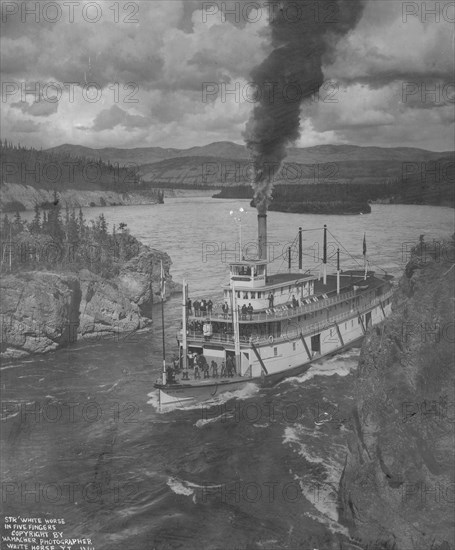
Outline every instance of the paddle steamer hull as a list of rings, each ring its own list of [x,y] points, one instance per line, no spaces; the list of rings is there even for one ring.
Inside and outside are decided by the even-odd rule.
[[[303,271],[302,258],[302,228],[299,229],[299,272],[291,272],[291,252],[287,273],[268,274],[266,214],[258,214],[258,255],[257,259],[241,260],[230,264],[229,284],[224,286],[224,305],[213,312],[213,303],[197,299],[191,304],[184,284],[182,307],[182,329],[178,335],[180,354],[180,373],[163,374],[162,380],[155,384],[160,396],[160,402],[201,400],[214,398],[221,393],[238,391],[248,384],[274,384],[284,378],[304,373],[313,362],[358,344],[370,329],[380,324],[391,312],[392,285],[388,276],[380,277],[367,269],[365,237],[363,242],[364,270],[340,270],[340,249],[337,250],[336,274],[327,274],[327,226],[323,231],[323,257],[318,276],[310,270]]]
[[[240,369],[241,377],[227,378],[214,378],[198,381],[180,381],[175,384],[154,384],[158,390],[161,404],[180,402],[181,403],[215,399],[225,392],[235,392],[244,388],[249,384],[264,386],[273,385],[288,377],[297,376],[306,372],[314,362],[337,354],[353,347],[360,346],[366,332],[381,323],[391,312],[390,289],[377,304],[361,312],[351,312],[320,324],[316,323],[305,333],[285,335],[283,339],[275,339],[261,343],[259,339],[241,343],[241,360]],[[188,348],[197,352],[202,352],[206,357],[209,364],[213,357],[227,356],[234,353],[234,343],[228,343],[218,346],[210,339],[193,338],[188,340]],[[298,322],[291,322],[289,333],[298,330]],[[218,348],[215,355],[211,355],[214,346]]]

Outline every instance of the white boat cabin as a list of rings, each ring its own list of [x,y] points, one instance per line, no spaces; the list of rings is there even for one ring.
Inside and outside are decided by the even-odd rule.
[[[224,285],[224,299],[231,305],[231,293],[233,288],[236,293],[236,305],[241,309],[243,305],[251,305],[255,311],[266,310],[273,302],[273,307],[291,303],[293,299],[298,300],[300,304],[306,298],[314,294],[314,282],[318,277],[301,273],[289,273],[267,276],[267,260],[248,260],[230,264],[230,278],[229,285]]]

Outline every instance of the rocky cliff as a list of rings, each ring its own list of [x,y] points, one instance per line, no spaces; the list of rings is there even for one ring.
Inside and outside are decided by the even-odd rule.
[[[116,279],[105,279],[85,269],[75,273],[61,273],[38,271],[23,272],[2,277],[0,285],[2,307],[0,317],[2,332],[2,357],[18,357],[31,353],[44,353],[74,343],[79,339],[106,334],[110,335],[137,330],[151,324],[151,319],[145,315],[159,290],[161,260],[165,271],[167,296],[180,290],[180,285],[173,282],[169,272],[172,261],[167,254],[141,245],[139,254],[124,265]]]
[[[392,317],[368,336],[363,345],[356,384],[356,404],[352,416],[354,421],[348,444],[349,449],[339,491],[340,518],[349,528],[356,548],[406,550],[451,550],[455,547],[453,523],[454,514],[454,380],[454,240],[432,250],[420,245],[415,249],[394,297]]]

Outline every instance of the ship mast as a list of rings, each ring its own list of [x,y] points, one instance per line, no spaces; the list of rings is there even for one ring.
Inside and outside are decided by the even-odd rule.
[[[232,281],[231,285],[232,293],[232,317],[233,321],[234,341],[235,360],[236,366],[236,372],[240,373],[241,365],[240,346],[240,342],[239,319],[238,310],[236,298],[236,293],[234,284]]]
[[[185,372],[187,369],[187,363],[188,359],[187,354],[187,305],[188,287],[185,280],[183,280],[183,290],[182,313],[182,367]]]
[[[163,359],[162,382],[165,386],[167,381],[166,370],[166,363],[165,356],[166,358],[165,347],[165,336],[164,313],[164,309],[165,287],[165,278],[163,264],[161,260],[161,270],[160,283],[161,305],[161,309],[162,331],[162,347]]]

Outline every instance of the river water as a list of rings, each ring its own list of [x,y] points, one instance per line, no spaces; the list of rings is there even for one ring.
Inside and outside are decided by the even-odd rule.
[[[161,331],[158,311],[154,311],[155,329],[144,333],[79,342],[72,347],[48,355],[3,363],[1,380],[4,404],[2,428],[3,464],[3,505],[6,515],[64,519],[58,530],[63,538],[86,538],[96,550],[209,549],[338,549],[348,533],[337,521],[336,491],[344,460],[353,402],[352,389],[359,353],[356,349],[314,365],[306,374],[283,381],[273,388],[261,389],[252,385],[236,395],[228,395],[211,405],[159,411],[153,386],[161,367]],[[226,279],[227,262],[233,259],[240,228],[229,212],[244,207],[241,225],[243,251],[256,237],[256,216],[246,201],[185,197],[166,200],[164,205],[86,209],[87,219],[103,213],[110,225],[125,222],[132,233],[146,244],[169,253],[173,261],[172,274],[175,281],[187,280],[192,296],[215,296],[215,301],[221,299],[220,286]],[[304,229],[305,268],[317,269],[318,248],[324,222],[329,226],[329,256],[338,247],[332,233],[355,257],[342,256],[342,267],[353,267],[362,262],[362,241],[365,233],[370,266],[379,265],[395,276],[401,275],[411,245],[424,233],[426,242],[453,234],[453,209],[426,206],[372,205],[372,214],[361,216],[326,216],[268,213],[270,251],[275,258],[274,270],[287,266],[281,255],[294,241],[299,225]],[[172,351],[180,312],[180,296],[173,296],[165,305],[166,348]],[[327,411],[332,421],[319,424]]]

